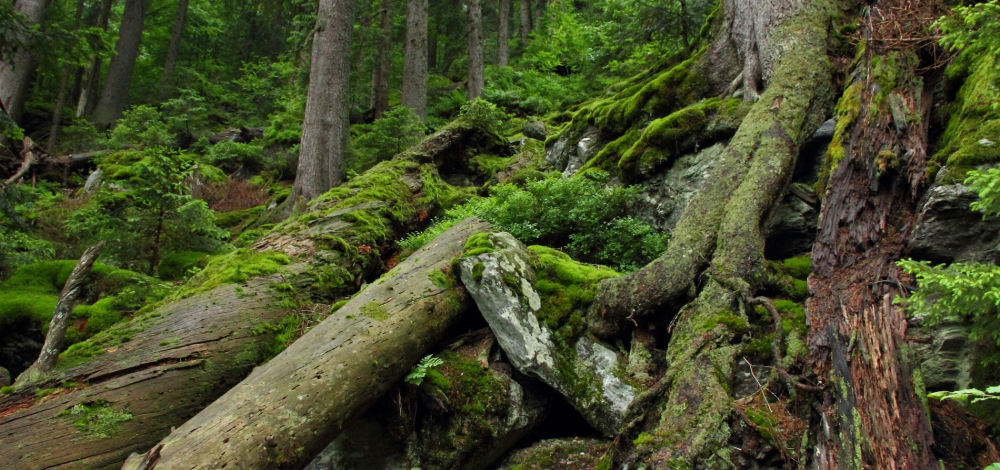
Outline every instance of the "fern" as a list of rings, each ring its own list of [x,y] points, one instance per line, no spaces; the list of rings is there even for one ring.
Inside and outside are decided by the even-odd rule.
[[[433,355],[429,355],[425,357],[416,365],[412,369],[405,379],[406,382],[416,386],[421,385],[428,372],[435,367],[445,364],[443,360]]]

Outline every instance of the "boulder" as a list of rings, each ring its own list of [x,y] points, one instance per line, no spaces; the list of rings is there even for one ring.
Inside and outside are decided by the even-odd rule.
[[[488,234],[489,252],[461,258],[459,262],[462,280],[513,365],[519,372],[539,379],[562,394],[595,429],[607,436],[614,436],[620,428],[626,411],[637,394],[632,386],[621,377],[626,366],[614,350],[587,335],[567,336],[564,327],[554,330],[538,317],[546,300],[535,287],[536,275],[528,250],[508,233]]]
[[[544,141],[547,138],[546,127],[544,123],[538,120],[532,120],[525,123],[522,129],[524,136],[538,140]]]
[[[912,327],[907,330],[910,336],[920,340],[912,344],[920,358],[924,385],[928,391],[958,390],[969,388],[972,384],[971,376],[975,360],[976,341],[970,340],[971,324],[956,322],[947,322],[932,326]]]
[[[0,387],[10,386],[12,382],[11,373],[6,369],[0,366]]]
[[[406,470],[418,467],[425,470],[482,470],[492,464],[547,416],[549,397],[535,381],[511,371],[510,365],[489,358],[499,358],[499,354],[491,355],[496,341],[487,329],[483,334],[473,334],[458,341],[446,351],[434,354],[445,362],[428,371],[420,385],[402,384],[384,397],[324,449],[305,470]]]
[[[529,447],[512,452],[499,465],[498,470],[545,470],[549,469],[572,470],[595,470],[602,468],[600,464],[602,459],[611,447],[611,443],[605,440],[572,438],[574,439],[554,439],[537,442]]]
[[[992,217],[983,218],[983,214],[971,210],[969,205],[977,199],[977,195],[962,184],[944,184],[934,186],[928,191],[919,213],[917,223],[909,242],[910,253],[916,259],[927,260],[938,263],[959,262],[997,262],[997,246],[1000,241],[1000,219]]]
[[[608,143],[602,136],[601,130],[594,126],[587,128],[581,135],[565,135],[559,139],[547,153],[546,160],[549,165],[558,171],[562,172],[564,177],[570,177],[574,175]]]

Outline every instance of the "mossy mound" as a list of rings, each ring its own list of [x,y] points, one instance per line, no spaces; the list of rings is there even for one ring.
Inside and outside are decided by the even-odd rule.
[[[527,448],[514,451],[499,465],[498,469],[503,470],[597,470],[603,468],[600,463],[605,460],[611,445],[606,441],[591,439],[575,439],[555,439],[538,442]]]
[[[139,309],[148,302],[157,300],[166,294],[168,288],[155,278],[130,271],[115,268],[96,262],[87,278],[80,300],[73,310],[72,322],[67,332],[66,344],[73,344],[108,328]],[[0,300],[0,329],[10,328],[14,325],[28,323],[42,330],[47,330],[62,289],[78,261],[72,260],[42,262],[21,267],[0,288],[4,293]]]
[[[157,269],[157,274],[159,278],[167,281],[173,281],[185,279],[194,270],[199,270],[204,268],[208,263],[212,255],[208,253],[200,252],[178,252],[166,255],[160,263]]]
[[[542,246],[532,246],[528,248],[536,275],[535,287],[542,298],[541,308],[537,314],[538,318],[551,330],[568,340],[578,337],[585,329],[585,316],[586,310],[595,298],[598,284],[601,280],[618,277],[619,273],[608,267],[584,264],[574,260],[568,255],[557,250]]]
[[[934,162],[949,168],[950,174],[961,180],[966,171],[982,164],[1000,162],[1000,67],[994,54],[984,53],[972,58],[963,58],[962,61],[971,61],[971,63],[960,62],[956,67],[960,70],[965,69],[968,74],[959,92],[947,127],[938,144],[938,150],[934,156]],[[958,73],[955,69],[951,73]]]

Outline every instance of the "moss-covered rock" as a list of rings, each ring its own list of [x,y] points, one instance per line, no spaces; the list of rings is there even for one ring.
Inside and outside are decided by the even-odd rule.
[[[573,438],[575,439],[554,439],[537,442],[526,448],[514,451],[500,463],[497,470],[598,470],[604,468],[601,464],[610,457],[609,451],[612,443],[602,440]]]
[[[497,337],[498,341],[518,371],[538,378],[558,391],[598,430],[609,437],[616,433],[635,394],[633,387],[623,379],[625,367],[614,350],[584,334],[584,309],[592,302],[598,281],[618,275],[613,270],[575,262],[563,253],[544,247],[534,247],[527,249],[508,233],[495,233],[478,237],[475,248],[478,254],[461,258],[459,264],[462,280]]]

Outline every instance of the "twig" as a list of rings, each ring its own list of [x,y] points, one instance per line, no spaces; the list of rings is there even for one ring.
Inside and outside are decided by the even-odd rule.
[[[744,360],[750,368],[751,375],[759,387],[759,392],[760,392],[765,404],[770,412],[773,413],[773,410],[770,405],[766,397],[766,393],[764,391],[764,386],[761,384],[753,370],[753,366],[744,356],[743,358]]]

